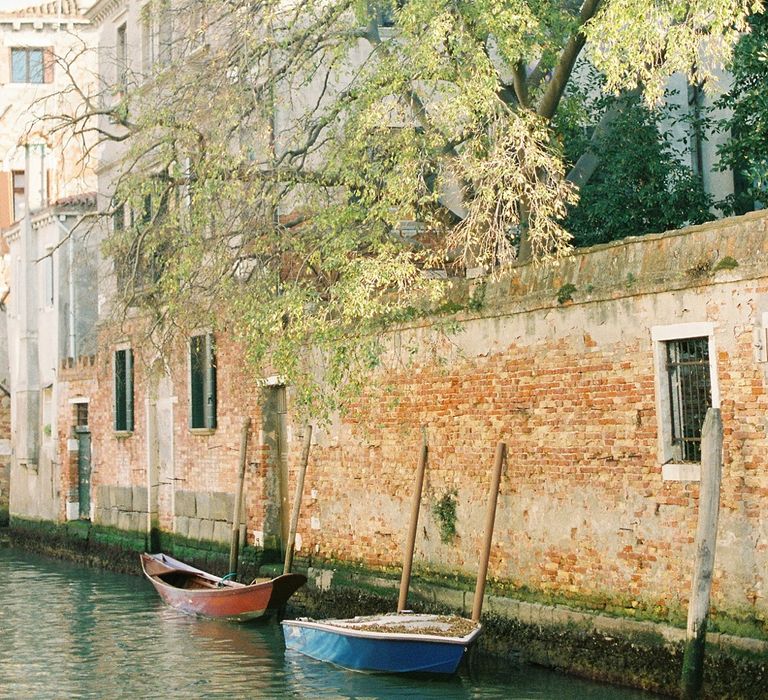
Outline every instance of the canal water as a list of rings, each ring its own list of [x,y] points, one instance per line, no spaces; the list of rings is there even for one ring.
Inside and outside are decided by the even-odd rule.
[[[48,559],[0,546],[0,698],[44,699],[49,698],[309,698],[491,698],[518,699],[573,698],[598,700],[650,698],[647,694],[586,682],[520,663],[486,664],[446,680],[407,678],[349,672],[285,650],[280,626],[273,621],[241,625],[191,618],[163,606],[151,585],[139,576],[120,575]]]

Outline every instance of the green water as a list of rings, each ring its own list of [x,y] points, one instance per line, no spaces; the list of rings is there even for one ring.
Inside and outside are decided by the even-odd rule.
[[[585,682],[519,663],[479,663],[477,668],[446,680],[436,680],[360,674],[339,669],[285,650],[280,626],[273,621],[244,625],[194,619],[163,606],[151,585],[141,577],[120,575],[46,559],[0,546],[0,698],[402,698],[587,698],[591,700],[650,698],[646,694]]]

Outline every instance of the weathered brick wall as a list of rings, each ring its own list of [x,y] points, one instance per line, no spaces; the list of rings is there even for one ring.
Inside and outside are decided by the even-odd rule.
[[[160,527],[187,536],[226,541],[229,537],[239,470],[239,452],[243,418],[251,418],[248,448],[243,517],[249,512],[252,521],[257,520],[262,498],[260,466],[264,462],[258,437],[260,425],[260,389],[247,379],[241,353],[224,339],[217,339],[217,363],[219,367],[217,382],[217,427],[214,431],[189,429],[189,387],[186,347],[181,343],[167,363],[159,362],[151,346],[142,341],[141,329],[135,323],[131,331],[122,333],[117,341],[109,331],[103,332],[95,370],[95,384],[91,406],[91,427],[93,435],[93,486],[111,486],[136,490],[148,488],[147,468],[152,415],[149,402],[156,400],[158,378],[167,372],[172,415],[172,436],[163,435],[163,439],[170,441],[173,458],[169,473],[160,475]],[[119,433],[114,430],[114,379],[112,366],[114,349],[130,344],[134,353],[134,430],[130,433]],[[94,488],[96,515],[105,518],[101,524],[115,524],[105,511],[115,504],[97,502],[99,498],[111,499],[110,491]],[[189,497],[199,504],[216,494],[215,514],[209,507],[189,509]],[[180,495],[178,499],[168,494],[171,490]],[[223,509],[228,511],[228,518],[223,518]],[[163,431],[163,426],[155,426],[155,430]]]
[[[95,356],[89,355],[63,361],[58,371],[57,404],[57,425],[56,448],[61,467],[59,489],[61,496],[59,500],[59,517],[63,520],[67,518],[67,502],[76,502],[78,489],[78,454],[74,441],[74,428],[77,423],[77,410],[73,401],[87,400],[91,414],[96,406],[93,401],[97,386]],[[98,407],[98,411],[103,411],[104,407]]]
[[[671,234],[630,240],[577,255],[554,269],[523,269],[487,289],[485,310],[462,323],[458,335],[441,338],[423,326],[395,335],[381,392],[370,391],[348,418],[321,435],[313,450],[307,486],[317,497],[307,499],[300,527],[305,548],[322,556],[359,560],[374,565],[397,564],[401,552],[422,424],[428,429],[430,455],[416,553],[417,565],[473,573],[481,543],[486,494],[496,440],[506,441],[510,452],[501,488],[490,575],[517,586],[600,599],[617,599],[663,611],[685,604],[689,595],[699,483],[663,480],[659,454],[652,326],[699,321],[713,322],[725,434],[721,517],[714,587],[714,605],[740,613],[766,615],[765,572],[768,565],[768,523],[762,514],[768,505],[768,367],[755,342],[766,334],[761,315],[768,311],[768,238],[765,213]],[[456,539],[442,544],[432,507],[449,490],[457,493]],[[560,288],[574,284],[573,299],[562,306],[556,298]],[[714,269],[728,255],[739,264],[735,269]]]
[[[10,397],[4,393],[0,392],[0,522],[6,519],[9,509],[10,467],[10,443],[11,427],[10,423],[11,413],[11,406]]]
[[[685,604],[689,593],[699,486],[696,481],[664,481],[659,456],[653,326],[695,322],[712,322],[725,435],[722,504],[714,589],[714,605],[733,612],[768,615],[764,578],[768,560],[768,365],[757,344],[768,307],[768,237],[765,214],[755,214],[674,233],[628,240],[578,253],[553,268],[524,266],[498,281],[455,293],[485,297],[481,310],[459,317],[459,332],[445,336],[425,322],[391,334],[382,366],[351,413],[315,430],[299,528],[301,552],[317,561],[341,559],[377,566],[398,566],[404,540],[422,427],[426,428],[430,450],[416,553],[416,567],[475,574],[495,445],[502,439],[509,448],[502,485],[489,575],[512,586],[663,610]],[[245,489],[249,541],[274,528],[277,470],[265,411],[267,395],[243,364],[241,349],[217,337],[218,427],[211,433],[188,430],[188,369],[184,346],[169,362],[173,401],[173,489],[187,493],[236,493],[241,418],[252,418]],[[92,404],[95,484],[126,487],[147,486],[147,403],[154,357],[143,355],[146,345],[135,345],[135,430],[131,436],[116,436],[112,428],[112,344],[102,343]],[[456,492],[456,537],[443,543],[433,507],[445,494]],[[297,416],[287,432],[291,498],[302,443]],[[173,512],[166,509],[160,524],[173,529]],[[739,266],[717,268],[727,256]]]

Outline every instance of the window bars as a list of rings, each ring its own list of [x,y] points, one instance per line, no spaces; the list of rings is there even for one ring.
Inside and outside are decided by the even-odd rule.
[[[680,451],[675,455],[686,462],[699,462],[701,458],[701,432],[707,409],[712,405],[708,341],[708,337],[700,337],[666,342],[667,356],[667,370],[669,386],[672,444]]]

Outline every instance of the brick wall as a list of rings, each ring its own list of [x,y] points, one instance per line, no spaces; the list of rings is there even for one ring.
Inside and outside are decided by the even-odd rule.
[[[78,455],[75,438],[75,427],[78,423],[77,402],[84,402],[88,407],[89,421],[95,407],[93,401],[97,389],[96,370],[96,357],[91,355],[63,361],[58,372],[58,392],[56,448],[61,465],[59,491],[61,495],[59,506],[59,519],[71,519],[76,515],[72,512],[67,513],[67,503],[78,503]]]
[[[238,352],[222,338],[218,343],[217,358],[219,369],[217,391],[218,419],[215,431],[189,429],[188,368],[185,345],[177,347],[170,361],[164,364],[141,340],[141,329],[135,324],[116,339],[108,330],[102,333],[99,353],[91,369],[89,418],[93,442],[92,478],[95,522],[106,525],[117,525],[117,512],[129,511],[145,518],[132,517],[132,529],[146,528],[147,493],[150,480],[147,470],[149,455],[157,447],[150,434],[159,434],[173,458],[152,480],[158,490],[159,524],[162,529],[196,537],[203,531],[205,539],[228,540],[239,469],[239,451],[243,418],[251,418],[244,490],[245,512],[255,518],[263,506],[260,467],[265,452],[258,442],[260,423],[260,389],[245,379]],[[117,432],[114,427],[114,391],[113,358],[115,349],[131,346],[134,354],[134,430],[129,432]],[[132,498],[131,503],[142,502],[143,509],[119,507],[115,499],[127,505],[125,494],[143,491],[141,499]],[[209,506],[189,509],[190,495],[194,504],[215,497],[214,516]],[[164,402],[169,424],[157,423],[157,407]],[[164,386],[164,396],[157,394],[160,383]],[[68,402],[66,391],[62,391],[62,403]]]
[[[664,480],[659,455],[656,373],[651,328],[695,322],[712,323],[725,436],[721,516],[714,588],[714,605],[738,613],[766,616],[765,573],[768,562],[768,501],[768,365],[765,361],[765,316],[768,311],[768,238],[765,212],[676,233],[633,239],[579,253],[556,268],[523,268],[487,288],[485,309],[464,319],[457,335],[443,337],[425,325],[394,335],[379,390],[371,390],[344,421],[317,435],[305,492],[316,494],[306,500],[300,527],[305,551],[378,565],[397,564],[400,558],[422,425],[428,430],[430,453],[416,552],[416,566],[475,573],[495,443],[503,439],[510,451],[501,487],[490,575],[515,586],[601,600],[619,598],[660,611],[685,605],[689,595],[699,482]],[[457,492],[456,539],[443,544],[432,508],[446,492]],[[556,297],[566,283],[576,287],[571,300],[561,305]],[[718,265],[727,256],[739,266]]]
[[[722,501],[713,604],[736,613],[768,615],[764,574],[768,564],[768,365],[760,345],[768,306],[768,238],[765,214],[760,213],[672,233],[627,240],[576,254],[553,268],[525,266],[494,282],[472,282],[473,288],[456,290],[457,297],[485,298],[481,310],[459,317],[459,332],[446,336],[425,321],[388,336],[388,350],[367,391],[347,415],[315,430],[299,528],[301,553],[317,561],[340,559],[378,566],[399,565],[423,425],[430,449],[416,552],[416,567],[475,574],[489,481],[496,441],[508,444],[508,463],[502,480],[489,576],[512,586],[594,599],[622,600],[662,611],[684,605],[689,595],[699,482],[664,479],[659,450],[658,376],[652,327],[711,322],[725,435]],[[235,494],[242,417],[252,418],[245,489],[249,543],[275,535],[280,464],[275,458],[267,395],[242,363],[243,353],[221,336],[217,340],[218,426],[214,432],[189,431],[186,348],[180,347],[171,360],[166,390],[172,409],[172,485],[163,488],[190,493]],[[103,341],[96,363],[92,407],[95,484],[129,487],[147,486],[148,413],[155,359],[136,346],[135,430],[131,436],[117,436],[112,428],[112,342]],[[456,495],[456,537],[443,543],[433,506],[449,492]],[[286,491],[292,496],[302,439],[298,419],[292,416],[289,390],[287,444],[290,479]],[[160,498],[162,527],[175,527],[171,496]],[[560,291],[572,284],[570,300]],[[719,264],[730,257],[738,266]]]
[[[11,432],[10,419],[11,412],[10,405],[10,397],[0,391],[0,522],[6,521],[9,510],[10,468],[10,436]]]

